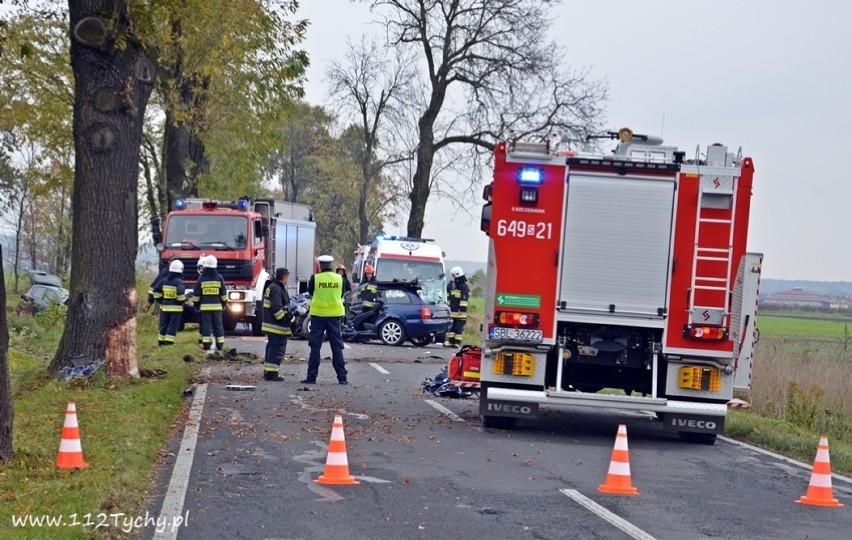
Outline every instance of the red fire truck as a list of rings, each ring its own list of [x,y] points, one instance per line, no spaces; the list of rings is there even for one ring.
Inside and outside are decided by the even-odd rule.
[[[606,135],[619,141],[613,154],[553,152],[549,145],[511,141],[496,146],[493,182],[485,187],[481,228],[489,237],[481,374],[480,415],[485,427],[509,427],[518,419],[535,419],[541,406],[581,406],[654,412],[667,428],[692,441],[712,444],[723,429],[725,415],[735,389],[750,389],[756,310],[762,255],[746,251],[753,172],[753,160],[716,143],[689,160],[674,146],[664,146],[659,138],[636,134],[626,128]]]
[[[286,267],[290,270],[289,291],[291,295],[307,290],[307,282],[316,268],[314,252],[316,226],[311,209],[307,205],[270,199],[251,200],[243,198],[236,201],[220,201],[200,199],[177,199],[174,208],[167,216],[161,233],[157,222],[153,223],[153,234],[161,260],[166,261],[174,255],[184,263],[183,278],[188,288],[193,287],[198,279],[197,262],[201,255],[214,255],[217,259],[217,270],[223,276],[228,292],[228,303],[222,317],[226,331],[232,331],[240,321],[250,323],[254,335],[261,335],[263,286],[277,267]],[[181,323],[195,321],[194,307],[186,305]]]

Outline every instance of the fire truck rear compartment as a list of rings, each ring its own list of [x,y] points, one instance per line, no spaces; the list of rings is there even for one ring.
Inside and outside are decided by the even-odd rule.
[[[653,371],[652,367],[654,343],[660,343],[661,330],[624,327],[560,323],[558,334],[562,347],[553,349],[549,354],[553,356],[562,355],[562,379],[558,385],[561,390],[593,393],[605,388],[623,389],[628,395],[635,391],[645,394],[651,394]],[[548,360],[549,368],[545,376],[546,386],[557,387],[557,362]]]

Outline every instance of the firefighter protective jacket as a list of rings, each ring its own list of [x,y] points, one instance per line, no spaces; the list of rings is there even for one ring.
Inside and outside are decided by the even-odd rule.
[[[227,302],[227,292],[223,278],[214,268],[205,268],[198,280],[194,288],[192,300],[200,311],[222,311]]]
[[[289,309],[290,302],[289,295],[280,281],[274,280],[268,281],[264,290],[264,298],[263,303],[264,311],[263,315],[262,332],[269,334],[275,334],[287,337],[293,336],[290,324],[292,319]]]
[[[365,311],[373,307],[378,294],[378,288],[375,277],[375,276],[366,282],[358,291],[358,298],[361,300],[363,309]]]
[[[149,287],[148,293],[147,304],[152,304],[157,300],[154,296],[154,290],[158,283],[164,279],[169,273],[169,263],[164,261],[160,261],[158,274],[151,283]]]
[[[175,312],[179,313],[183,311],[183,305],[186,299],[185,290],[185,286],[180,273],[170,272],[163,278],[158,281],[154,284],[152,296],[161,306],[161,311],[167,313],[171,313]]]
[[[469,288],[465,277],[461,277],[450,283],[448,287],[449,305],[451,313],[451,318],[467,319],[467,312],[469,296]]]

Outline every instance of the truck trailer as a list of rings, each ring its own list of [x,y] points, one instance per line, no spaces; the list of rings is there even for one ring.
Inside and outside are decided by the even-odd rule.
[[[726,413],[735,389],[750,389],[762,255],[746,251],[754,166],[752,159],[716,143],[689,159],[674,146],[664,146],[659,138],[636,134],[626,128],[605,135],[619,141],[613,154],[555,151],[549,143],[501,142],[495,147],[493,181],[484,188],[481,228],[489,237],[480,390],[480,417],[485,427],[509,427],[519,419],[535,420],[541,407],[587,407],[646,411],[660,417],[666,429],[677,432],[685,439],[711,445],[723,430]]]

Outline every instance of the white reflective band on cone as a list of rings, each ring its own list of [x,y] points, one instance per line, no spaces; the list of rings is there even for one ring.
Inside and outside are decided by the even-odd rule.
[[[347,465],[348,463],[346,453],[336,452],[329,452],[327,456],[326,465]]]
[[[631,476],[630,467],[629,463],[616,461],[611,461],[608,473],[612,474],[624,476]]]

